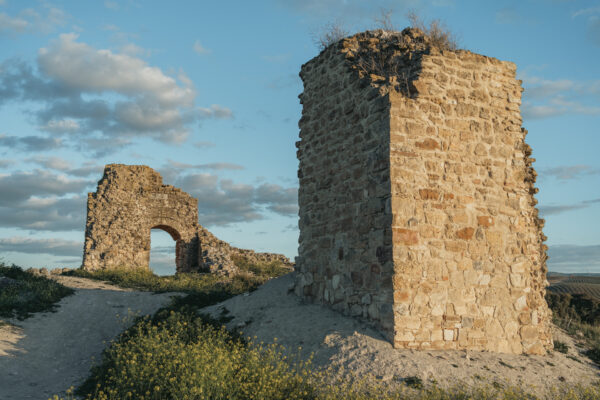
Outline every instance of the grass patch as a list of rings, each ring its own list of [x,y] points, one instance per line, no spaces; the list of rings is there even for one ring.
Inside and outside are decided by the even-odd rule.
[[[567,354],[568,352],[568,348],[569,348],[567,344],[563,342],[556,340],[554,342],[554,350],[564,354]]]
[[[250,262],[246,257],[234,255],[231,258],[238,269],[243,272],[250,273],[259,278],[268,279],[285,275],[292,271],[289,267],[284,266],[282,262],[278,261],[267,263],[256,263]]]
[[[55,281],[42,276],[38,276],[23,270],[19,267],[14,265],[8,266],[0,261],[0,277],[9,278],[2,281],[0,289],[0,317],[9,318],[25,319],[36,312],[51,311],[55,309],[56,303],[64,297],[73,294],[74,290],[64,286]]]
[[[180,273],[170,276],[158,276],[148,269],[138,268],[132,269],[123,267],[90,272],[80,269],[69,271],[63,274],[110,282],[121,287],[145,291],[162,292],[181,292],[202,297],[211,294],[215,296],[215,300],[210,300],[209,304],[213,304],[234,295],[251,291],[272,278],[282,276],[292,271],[280,262],[264,263],[250,263],[243,257],[233,257],[234,264],[240,269],[240,273],[230,277],[209,273]]]

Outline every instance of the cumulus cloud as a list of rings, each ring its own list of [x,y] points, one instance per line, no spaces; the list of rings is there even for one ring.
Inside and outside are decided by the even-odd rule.
[[[72,165],[68,161],[63,159],[59,157],[35,156],[36,157],[31,157],[25,160],[27,161],[35,163],[45,168],[63,171],[70,169]]]
[[[87,177],[91,175],[100,176],[104,168],[102,165],[95,164],[94,162],[84,162],[81,166],[75,167],[68,161],[59,157],[37,156],[26,158],[26,161],[34,163],[48,169],[62,172],[69,175],[80,177]]]
[[[106,91],[112,91],[126,95],[146,97],[162,105],[190,105],[195,95],[195,90],[191,87],[183,87],[177,84],[176,80],[164,74],[158,67],[149,67],[145,61],[128,55],[116,54],[108,50],[98,50],[84,43],[77,42],[78,34],[71,33],[60,35],[59,39],[52,42],[50,46],[39,50],[38,63],[41,70],[45,75],[62,85],[82,92],[99,93]]]
[[[549,269],[554,271],[575,272],[600,272],[600,245],[551,245],[548,251],[549,258],[548,263]]]
[[[37,70],[23,61],[9,60],[0,63],[0,101],[30,101],[43,106],[30,112],[38,119],[38,128],[55,136],[63,136],[71,140],[77,138],[80,146],[87,147],[98,143],[93,140],[118,139],[128,143],[135,137],[149,137],[166,143],[180,143],[186,140],[193,125],[207,118],[231,119],[234,115],[229,108],[215,104],[208,107],[199,107],[195,103],[197,93],[192,81],[181,71],[175,77],[164,73],[160,68],[151,66],[145,61],[133,55],[131,51],[118,53],[105,49],[98,49],[79,41],[77,33],[61,34],[46,47],[39,50],[37,60]]]
[[[63,175],[59,175],[46,171],[40,169],[29,172],[16,171],[10,174],[4,174],[0,175],[0,202],[0,206],[15,206],[33,197],[52,196],[60,196],[71,193],[81,193],[84,189],[90,185],[90,181],[79,179],[70,179]]]
[[[209,173],[189,173],[181,176],[175,169],[169,169],[164,181],[168,180],[198,199],[199,211],[199,222],[206,226],[225,226],[240,222],[249,222],[265,218],[265,212],[270,212],[285,216],[297,215],[298,210],[297,201],[297,188],[285,188],[279,185],[264,183],[257,186],[248,184],[237,183],[229,179],[221,179],[217,176]]]
[[[30,172],[19,171],[0,175],[0,227],[7,228],[18,228],[32,230],[62,231],[69,230],[81,230],[85,222],[86,196],[80,195],[86,188],[92,186],[95,182],[77,178],[69,178],[64,175],[38,169]],[[56,167],[65,167],[56,160],[45,160],[49,163],[54,163]]]
[[[63,231],[82,230],[85,225],[86,204],[87,198],[86,196],[77,195],[72,197],[62,198],[57,197],[35,198],[31,198],[19,203],[10,204],[6,206],[0,204],[0,227],[9,228],[17,228],[40,231]]]
[[[39,136],[11,136],[0,134],[0,146],[16,150],[21,150],[27,152],[41,152],[56,149],[62,147],[62,141],[60,138]]]
[[[63,256],[74,257],[81,256],[83,252],[83,242],[58,239],[38,239],[23,237],[10,237],[8,238],[0,238],[0,252],[15,252],[31,254],[47,254],[57,256]]]

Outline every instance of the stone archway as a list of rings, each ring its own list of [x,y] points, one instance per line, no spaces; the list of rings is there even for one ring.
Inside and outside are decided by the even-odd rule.
[[[150,253],[150,231],[154,228],[159,228],[169,233],[176,243],[176,272],[186,272],[198,270],[198,215],[197,200],[186,193],[172,186],[162,184],[162,178],[157,172],[146,166],[132,166],[116,164],[110,164],[105,167],[104,175],[98,184],[97,193],[89,193],[83,263],[82,268],[86,270],[94,270],[119,267],[132,268],[148,268]]]

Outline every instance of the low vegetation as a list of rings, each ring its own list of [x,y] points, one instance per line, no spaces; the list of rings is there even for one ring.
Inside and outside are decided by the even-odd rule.
[[[412,27],[421,30],[430,41],[431,45],[441,50],[458,50],[458,41],[455,34],[446,27],[444,23],[437,19],[431,21],[427,23],[419,16],[414,12],[410,12],[406,15]]]
[[[226,312],[219,322],[198,314],[200,308],[224,300],[229,297],[252,290],[271,276],[277,276],[285,272],[275,265],[261,264],[244,264],[243,260],[236,260],[238,266],[243,272],[240,277],[233,278],[204,274],[184,274],[174,277],[159,277],[150,273],[123,269],[107,272],[85,273],[77,270],[74,274],[106,280],[125,286],[150,290],[187,292],[187,296],[176,300],[153,316],[140,319],[106,350],[100,364],[93,368],[91,376],[76,392],[81,398],[90,399],[318,399],[326,400],[343,399],[353,400],[380,399],[398,400],[503,399],[537,399],[523,389],[495,382],[472,388],[458,384],[450,389],[424,383],[419,377],[396,378],[391,385],[368,375],[349,380],[341,380],[327,371],[318,371],[278,345],[265,345],[246,340],[237,333],[225,330],[221,325],[227,318]],[[585,387],[561,386],[557,381],[557,389],[546,397],[552,399],[600,399],[600,387],[595,385]],[[67,398],[74,398],[72,392]]]
[[[569,334],[583,341],[587,349],[585,353],[591,360],[600,366],[600,299],[584,293],[564,293],[553,291],[548,291],[546,298],[549,306],[553,312],[553,322],[559,327],[565,330]],[[555,344],[555,349],[566,353],[568,349],[559,345],[558,349]]]
[[[558,292],[553,289],[547,293],[546,299],[550,308],[553,309],[554,317],[564,321],[561,323],[567,325],[574,322],[592,325],[600,325],[600,298],[582,292],[576,293],[570,293]]]
[[[277,261],[266,263],[253,263],[243,256],[236,256],[232,256],[232,260],[238,269],[243,273],[248,273],[253,275],[253,276],[265,281],[272,278],[279,277],[291,272],[290,268],[284,266],[281,262]]]
[[[32,315],[32,313],[44,311],[51,311],[56,307],[56,303],[64,297],[74,293],[73,289],[65,287],[55,281],[42,276],[35,275],[22,269],[16,265],[9,266],[0,261],[0,317],[11,318],[24,319]]]
[[[411,27],[418,29],[423,33],[430,45],[441,50],[449,50],[453,51],[459,48],[457,36],[439,19],[435,19],[427,22],[416,13],[412,11],[405,16],[409,21]],[[321,51],[333,44],[349,36],[350,32],[345,29],[343,22],[338,20],[329,23],[321,28],[316,34],[313,34],[313,42]],[[382,9],[379,16],[374,18],[374,24],[376,28],[386,32],[396,32],[398,31],[392,21],[392,11]]]

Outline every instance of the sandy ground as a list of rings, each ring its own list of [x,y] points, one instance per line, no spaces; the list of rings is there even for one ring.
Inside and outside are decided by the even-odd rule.
[[[55,276],[60,283],[76,289],[76,294],[62,299],[56,312],[39,313],[23,321],[7,321],[14,325],[0,325],[0,400],[47,399],[54,394],[61,394],[72,385],[76,386],[88,377],[94,359],[99,362],[102,351],[108,343],[126,328],[131,322],[133,315],[151,314],[168,303],[173,293],[155,294],[124,289],[97,281],[74,277]]]
[[[203,313],[218,317],[224,314],[235,318],[227,324],[227,328],[240,329],[246,336],[255,337],[258,342],[271,343],[277,337],[277,342],[290,349],[296,349],[301,346],[300,354],[304,357],[314,353],[313,364],[320,367],[331,365],[338,374],[356,373],[360,376],[371,373],[381,380],[391,382],[400,382],[404,379],[416,376],[426,381],[436,380],[439,385],[455,385],[461,383],[475,385],[484,382],[510,383],[529,388],[533,392],[542,394],[551,387],[561,384],[588,383],[599,378],[599,370],[584,356],[580,354],[572,338],[556,329],[555,338],[569,345],[569,354],[551,352],[545,356],[513,355],[471,351],[423,351],[395,349],[367,324],[342,315],[319,305],[304,304],[289,291],[294,278],[290,274],[269,282],[251,294],[230,299],[222,303],[202,309]]]

